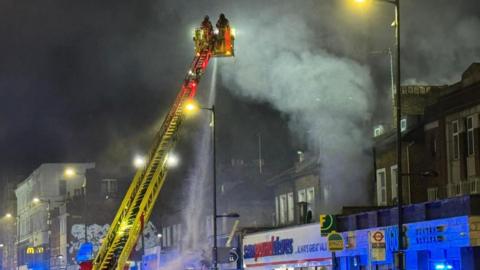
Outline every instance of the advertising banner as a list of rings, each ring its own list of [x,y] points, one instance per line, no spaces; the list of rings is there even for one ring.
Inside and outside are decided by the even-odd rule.
[[[331,253],[327,248],[327,239],[320,235],[317,224],[303,226],[253,234],[245,236],[243,242],[244,262],[246,269],[272,269],[276,266],[289,267],[303,267],[331,265]]]

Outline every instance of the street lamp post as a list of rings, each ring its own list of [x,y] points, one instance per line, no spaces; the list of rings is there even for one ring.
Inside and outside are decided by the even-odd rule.
[[[72,178],[78,176],[83,176],[84,178],[83,191],[83,216],[82,214],[84,221],[84,242],[86,243],[88,242],[87,225],[87,220],[88,222],[87,215],[87,211],[88,213],[87,206],[87,179],[85,173],[80,173],[76,170],[74,168],[68,167],[64,170],[64,176],[68,178]]]
[[[397,67],[396,94],[396,123],[397,151],[397,178],[398,206],[397,205],[398,213],[398,266],[399,270],[404,270],[404,254],[403,252],[404,248],[403,235],[404,237],[403,226],[403,178],[401,173],[402,171],[402,153],[401,122],[401,84],[400,86],[401,78],[400,53],[400,4],[399,0],[388,1],[395,5],[395,27],[396,45],[397,53],[396,57]]]
[[[49,199],[46,200],[38,198],[39,197],[34,197],[33,199],[33,203],[37,204],[43,202],[43,203],[47,203],[47,232],[48,252],[48,269],[50,269],[51,249],[51,208],[51,200]]]
[[[199,107],[193,100],[189,100],[184,106],[187,111],[191,113],[197,111],[198,109],[210,111],[212,116],[212,164],[213,192],[213,199],[212,203],[213,209],[212,208],[213,234],[213,252],[212,256],[213,270],[218,270],[218,258],[217,235],[217,195],[216,188],[217,184],[216,173],[216,126],[215,105],[213,105],[209,108],[207,107]]]
[[[217,188],[216,165],[216,124],[215,105],[213,105],[209,108],[210,107],[199,107],[192,99],[185,104],[185,109],[189,112],[194,112],[199,109],[204,110],[210,111],[212,116],[212,151],[212,164],[213,192],[213,203],[212,201],[213,209],[212,208],[213,216],[212,214],[213,222],[213,250],[212,259],[213,265],[212,270],[218,270],[218,260],[217,231],[217,218],[238,218],[240,214],[234,213],[225,214],[221,215],[217,215],[217,193],[216,186]]]
[[[2,222],[1,226],[3,226],[3,233],[5,234],[4,243],[0,243],[0,248],[6,248],[3,252],[3,260],[0,264],[0,269],[2,266],[2,262],[5,269],[9,269],[13,267],[13,260],[14,260],[13,256],[15,253],[14,249],[16,248],[15,242],[16,240],[16,234],[12,233],[12,229],[16,224],[13,218],[12,213],[8,212],[0,219]]]
[[[212,167],[213,189],[212,187],[213,195],[213,215],[212,213],[213,221],[213,270],[218,270],[218,258],[217,235],[217,193],[216,188],[217,184],[216,173],[216,123],[215,108],[215,104],[210,108],[201,108],[212,112]]]
[[[389,3],[395,5],[395,22],[394,20],[395,27],[396,49],[396,71],[397,75],[396,82],[395,102],[396,110],[396,138],[397,142],[396,146],[397,166],[397,181],[398,203],[397,207],[398,215],[398,248],[397,252],[398,266],[398,270],[404,270],[404,258],[403,225],[403,212],[402,208],[403,202],[403,189],[402,166],[402,151],[401,128],[401,89],[400,84],[401,80],[400,49],[400,0],[376,0],[376,1]],[[361,3],[366,2],[366,0],[355,0],[356,2]]]

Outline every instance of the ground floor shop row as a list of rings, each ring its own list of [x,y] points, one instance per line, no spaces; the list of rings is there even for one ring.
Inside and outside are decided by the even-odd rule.
[[[320,225],[318,223],[245,235],[243,241],[243,268],[253,270],[328,270],[332,269],[345,270],[380,269],[379,270],[395,269],[394,256],[398,243],[398,230],[396,226],[381,227],[345,232],[340,232],[341,238],[332,241],[342,241],[342,251],[330,252],[328,236],[321,237]],[[455,217],[405,224],[406,269],[413,270],[439,270],[456,269],[469,270],[480,269],[480,216],[461,216]]]

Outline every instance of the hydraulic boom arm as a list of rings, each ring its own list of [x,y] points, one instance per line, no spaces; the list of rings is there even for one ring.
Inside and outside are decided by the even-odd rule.
[[[195,44],[195,56],[181,88],[160,129],[155,136],[145,167],[137,171],[125,196],[93,262],[93,269],[114,269],[123,270],[126,263],[136,243],[144,223],[148,221],[152,213],[153,207],[167,175],[167,168],[166,163],[169,153],[174,146],[176,139],[176,135],[183,119],[183,110],[186,101],[194,97],[201,77],[204,73],[212,56],[233,56],[233,43],[234,37],[228,25],[219,27],[218,34],[213,34],[212,28],[206,29],[202,22],[202,28],[196,29],[194,38]]]

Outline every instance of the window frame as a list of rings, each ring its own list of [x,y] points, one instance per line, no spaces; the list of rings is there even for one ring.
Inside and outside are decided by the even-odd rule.
[[[471,156],[475,154],[475,147],[474,122],[474,115],[469,115],[471,116],[466,117],[466,123],[467,143],[467,155],[470,156]]]
[[[287,219],[286,219],[287,217],[286,212],[288,207],[287,204],[287,195],[285,194],[284,194],[279,195],[280,202],[279,200],[280,206],[279,204],[280,212],[280,224],[285,224]]]
[[[427,200],[430,201],[434,201],[439,199],[438,193],[439,189],[438,187],[430,187],[428,188],[427,189]],[[431,195],[433,195],[434,198],[433,199]]]
[[[306,189],[306,199],[308,207],[307,211],[308,210],[310,210],[312,212],[312,216],[316,213],[314,212],[315,206],[315,187],[310,187]],[[310,198],[309,194],[312,194]]]
[[[294,221],[294,213],[295,209],[294,196],[293,192],[289,192],[288,194],[287,192],[287,222],[290,223]]]
[[[407,120],[406,118],[402,118],[400,121],[400,128],[401,132],[403,132],[407,130]]]
[[[278,225],[279,223],[280,218],[279,215],[279,200],[280,200],[278,195],[276,196],[275,197],[275,225]]]
[[[297,191],[297,202],[306,202],[306,189],[301,189]]]
[[[391,198],[393,202],[396,198],[398,201],[398,183],[397,174],[398,166],[397,164],[390,166],[390,178],[391,192]]]
[[[376,181],[377,201],[377,205],[382,206],[387,205],[387,192],[386,173],[386,169],[384,168],[380,168],[382,169],[377,169],[376,174]],[[382,187],[379,175],[382,174],[383,174],[384,185]],[[386,192],[385,193],[384,200],[380,200],[383,196],[382,191]]]
[[[453,145],[452,152],[452,156],[453,160],[458,160],[460,156],[460,127],[459,122],[458,120],[454,120],[453,122],[452,120],[452,147]]]

